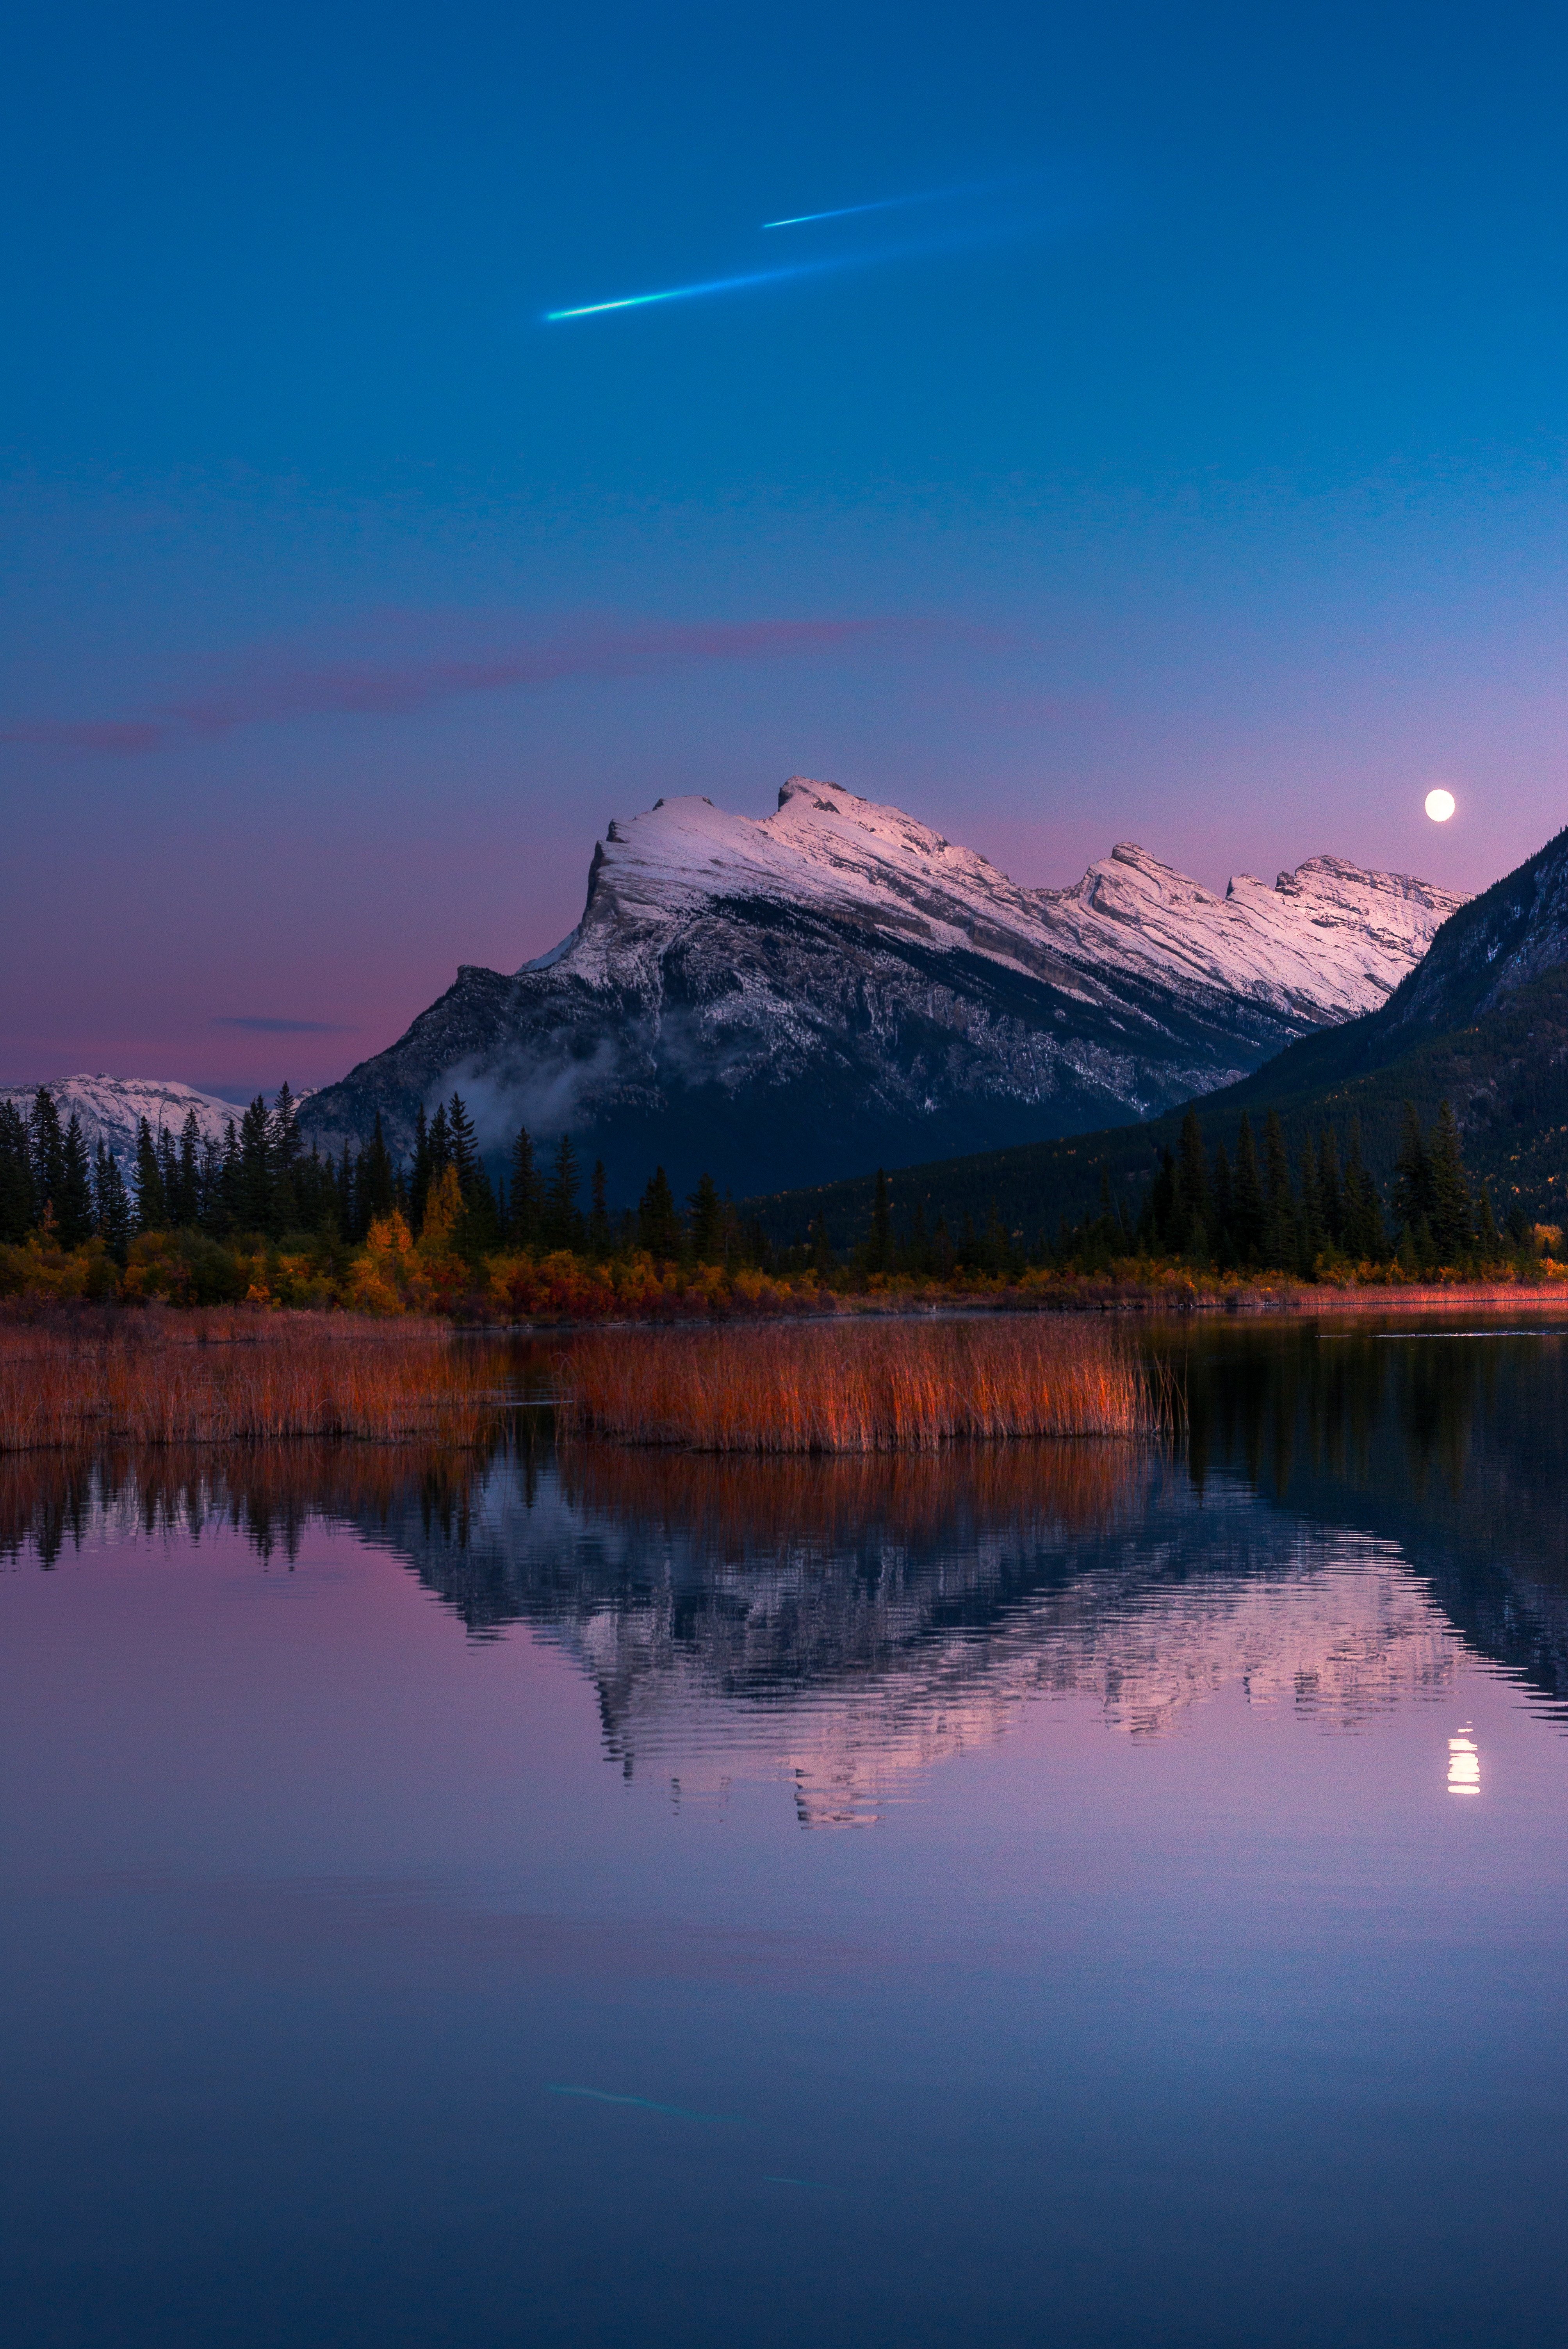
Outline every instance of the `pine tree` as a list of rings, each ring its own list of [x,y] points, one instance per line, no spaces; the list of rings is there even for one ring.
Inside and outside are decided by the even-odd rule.
[[[1294,1267],[1298,1253],[1295,1207],[1288,1159],[1278,1113],[1271,1109],[1265,1119],[1264,1161],[1266,1214],[1264,1260],[1269,1269],[1284,1270]]]
[[[563,1132],[558,1143],[545,1199],[543,1242],[547,1250],[569,1250],[577,1246],[580,1237],[577,1201],[581,1177],[578,1159],[569,1133]]]
[[[355,1236],[362,1238],[371,1218],[389,1216],[395,1205],[394,1173],[390,1154],[384,1137],[380,1113],[375,1112],[372,1140],[359,1160],[356,1203],[357,1219],[361,1227]]]
[[[1436,1205],[1431,1166],[1414,1103],[1408,1099],[1403,1104],[1400,1144],[1396,1161],[1393,1207],[1397,1227],[1413,1236],[1419,1224],[1431,1222]]]
[[[164,1205],[165,1228],[173,1229],[178,1222],[179,1170],[178,1155],[173,1135],[168,1128],[160,1125],[156,1137],[156,1149]]]
[[[868,1268],[874,1272],[886,1273],[892,1269],[892,1257],[891,1203],[888,1178],[884,1168],[879,1165],[876,1170],[872,1217],[872,1229]]]
[[[1234,1253],[1233,1224],[1234,1207],[1233,1185],[1229,1159],[1222,1141],[1217,1139],[1210,1185],[1212,1206],[1212,1237],[1214,1254],[1222,1265],[1231,1263]]]
[[[705,1172],[700,1175],[695,1192],[689,1195],[687,1227],[691,1257],[696,1263],[710,1265],[722,1260],[721,1205],[717,1189],[711,1175]]]
[[[59,1193],[56,1204],[57,1226],[62,1246],[74,1248],[91,1237],[95,1222],[90,1164],[77,1113],[72,1111],[62,1141],[62,1171]]]
[[[1309,1140],[1303,1147],[1300,1161],[1300,1206],[1297,1219],[1298,1268],[1304,1278],[1311,1278],[1327,1239],[1322,1213],[1315,1151]]]
[[[433,1172],[425,1111],[422,1102],[416,1105],[413,1156],[408,1189],[410,1221],[417,1236],[422,1227],[425,1207]]]
[[[1316,1172],[1318,1206],[1326,1242],[1336,1248],[1342,1247],[1345,1236],[1345,1211],[1336,1139],[1331,1128],[1326,1126],[1319,1133]]]
[[[122,1266],[126,1260],[132,1222],[130,1203],[118,1162],[101,1141],[96,1146],[94,1175],[95,1205],[94,1226],[111,1257]]]
[[[135,1219],[137,1231],[144,1233],[167,1228],[167,1212],[163,1183],[155,1143],[146,1117],[139,1121],[135,1164]]]
[[[1178,1148],[1175,1179],[1176,1222],[1175,1236],[1177,1247],[1183,1253],[1207,1253],[1207,1231],[1211,1215],[1206,1162],[1201,1127],[1194,1109],[1189,1108],[1183,1121]]]
[[[1240,1121],[1233,1182],[1233,1245],[1238,1262],[1252,1265],[1262,1264],[1267,1235],[1267,1210],[1253,1136],[1249,1119],[1244,1112]]]
[[[595,1159],[591,1180],[591,1206],[588,1232],[589,1253],[598,1261],[605,1260],[612,1254],[613,1234],[607,1204],[606,1175],[603,1159]]]
[[[447,1107],[446,1118],[452,1163],[457,1171],[460,1193],[466,1203],[472,1200],[480,1160],[475,1131],[460,1095],[454,1092]]]
[[[812,1228],[810,1257],[811,1267],[820,1278],[829,1278],[836,1268],[836,1257],[828,1233],[825,1218],[820,1213]]]
[[[526,1127],[520,1127],[511,1151],[510,1165],[509,1206],[506,1237],[511,1247],[533,1254],[539,1246],[542,1206],[532,1143]]]
[[[38,1087],[29,1119],[29,1141],[36,1218],[41,1222],[47,1209],[53,1207],[57,1225],[58,1220],[58,1204],[65,1175],[63,1134],[57,1104],[48,1087]]]
[[[658,1261],[672,1261],[679,1257],[680,1236],[673,1193],[664,1167],[659,1165],[645,1187],[637,1209],[637,1246]]]
[[[1486,1262],[1494,1262],[1501,1253],[1501,1240],[1488,1187],[1483,1182],[1477,1203],[1475,1237],[1478,1255]]]
[[[1343,1243],[1347,1254],[1357,1261],[1384,1261],[1388,1250],[1377,1185],[1363,1163],[1360,1120],[1353,1116],[1347,1137],[1344,1174]]]
[[[35,1193],[26,1122],[14,1103],[0,1100],[0,1241],[15,1245],[23,1242],[35,1219]]]
[[[1430,1226],[1432,1241],[1440,1264],[1456,1266],[1471,1253],[1475,1242],[1469,1185],[1463,1165],[1458,1122],[1449,1101],[1441,1102],[1434,1130],[1429,1161],[1433,1195]]]
[[[273,1227],[273,1155],[274,1127],[263,1095],[258,1094],[244,1112],[239,1131],[235,1217],[241,1230],[247,1235],[272,1235]]]

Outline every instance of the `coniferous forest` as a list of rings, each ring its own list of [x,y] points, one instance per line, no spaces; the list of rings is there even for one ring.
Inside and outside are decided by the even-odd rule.
[[[141,1124],[129,1177],[101,1143],[89,1153],[74,1113],[63,1123],[49,1090],[41,1087],[26,1112],[0,1102],[0,1292],[201,1303],[338,1304],[380,1312],[458,1311],[496,1318],[645,1310],[681,1297],[769,1305],[801,1289],[882,1285],[1047,1284],[1091,1278],[1334,1281],[1540,1275],[1561,1237],[1518,1216],[1500,1232],[1486,1188],[1470,1185],[1451,1107],[1445,1102],[1427,1129],[1408,1103],[1393,1182],[1386,1196],[1366,1167],[1355,1123],[1342,1138],[1326,1126],[1292,1162],[1275,1113],[1208,1149],[1193,1110],[1134,1206],[1103,1183],[1099,1211],[1071,1225],[1043,1211],[1033,1231],[1006,1227],[994,1210],[982,1227],[925,1226],[919,1202],[901,1212],[897,1183],[878,1169],[866,1230],[849,1250],[835,1250],[819,1221],[779,1247],[705,1174],[683,1202],[655,1167],[634,1206],[611,1209],[602,1164],[584,1172],[570,1133],[542,1148],[520,1127],[502,1164],[488,1165],[460,1094],[417,1114],[413,1152],[396,1158],[377,1123],[368,1143],[333,1160],[301,1145],[296,1099],[285,1082],[271,1104],[260,1094],[218,1143],[190,1114],[179,1134]]]

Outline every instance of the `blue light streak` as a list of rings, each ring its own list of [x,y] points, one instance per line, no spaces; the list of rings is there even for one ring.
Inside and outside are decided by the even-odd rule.
[[[716,280],[697,283],[545,313],[545,322],[552,323],[663,303],[710,295],[813,274],[841,264],[829,262],[799,264]]]
[[[916,195],[874,201],[854,205],[769,221],[760,224],[765,231],[853,216],[935,200],[931,196]]]

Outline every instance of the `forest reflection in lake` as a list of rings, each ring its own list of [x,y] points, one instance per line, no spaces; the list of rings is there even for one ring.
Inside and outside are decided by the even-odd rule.
[[[1568,2277],[1553,2158],[1568,2064],[1566,1337],[1286,1323],[1154,1331],[1189,1400],[1182,1442],[961,1446],[942,1456],[739,1461],[554,1441],[546,1412],[513,1413],[479,1453],[352,1446],[10,1459],[0,1464],[0,1770],[6,1791],[0,2040],[9,2095],[0,2290],[33,2342],[949,2341],[980,2329],[1002,2342],[1546,2342]],[[511,1365],[514,1387],[545,1382],[538,1350]]]

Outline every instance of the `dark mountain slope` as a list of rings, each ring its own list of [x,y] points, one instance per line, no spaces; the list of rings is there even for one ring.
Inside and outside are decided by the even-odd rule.
[[[1517,1204],[1530,1217],[1560,1222],[1568,1212],[1568,831],[1443,924],[1426,958],[1376,1013],[1300,1040],[1240,1081],[1192,1102],[1209,1148],[1222,1137],[1230,1150],[1243,1110],[1258,1128],[1270,1108],[1279,1112],[1292,1156],[1326,1123],[1345,1134],[1352,1116],[1360,1118],[1367,1164],[1385,1182],[1392,1172],[1404,1100],[1410,1099],[1429,1122],[1445,1098],[1455,1105],[1471,1175],[1488,1182],[1500,1219]],[[954,1229],[966,1215],[982,1224],[994,1205],[1008,1227],[1032,1235],[1093,1210],[1104,1170],[1117,1196],[1133,1200],[1179,1133],[1186,1105],[1151,1122],[1045,1145],[982,1154],[902,1169],[893,1181],[895,1208],[907,1216],[918,1200],[930,1225],[941,1214]],[[837,1247],[861,1237],[871,1210],[871,1175],[805,1194],[751,1203],[776,1238],[793,1239],[820,1213]]]

